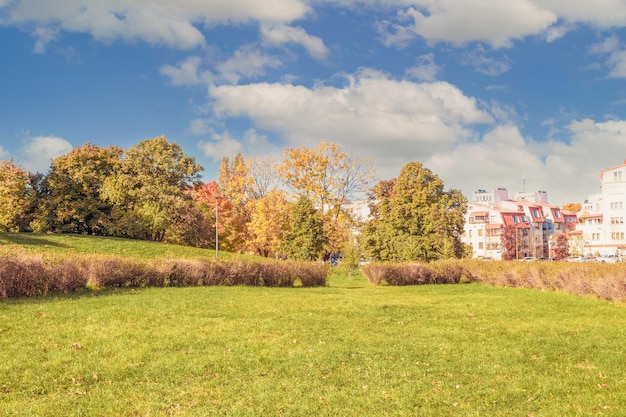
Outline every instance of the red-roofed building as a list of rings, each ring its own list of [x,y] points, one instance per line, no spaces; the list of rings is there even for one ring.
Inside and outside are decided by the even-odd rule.
[[[515,254],[511,257],[519,259],[526,258],[547,258],[552,256],[550,249],[552,236],[564,233],[572,233],[578,221],[575,213],[565,212],[558,207],[549,204],[546,191],[541,191],[534,193],[519,193],[513,199],[509,198],[507,189],[499,188],[491,192],[480,190],[475,192],[472,201],[468,205],[463,241],[472,247],[473,258],[485,258],[502,259],[505,251],[506,230],[513,230]]]

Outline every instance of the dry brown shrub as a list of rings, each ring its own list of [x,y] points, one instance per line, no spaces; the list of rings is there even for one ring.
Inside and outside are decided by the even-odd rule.
[[[110,257],[90,257],[85,260],[87,262],[88,278],[89,285],[96,287],[144,287],[155,283],[153,282],[148,282],[148,278],[152,275],[147,274],[148,266],[143,262],[133,259]]]
[[[362,265],[360,269],[363,274],[368,280],[369,283],[373,285],[378,285],[387,280],[387,277],[390,272],[390,268],[387,264],[377,263],[371,263]]]
[[[222,263],[214,262],[208,262],[204,264],[204,271],[202,284],[206,286],[210,286],[221,285],[225,283],[229,274],[228,270],[228,266]]]
[[[3,254],[0,257],[0,296],[4,298],[43,295],[48,292],[48,278],[45,272],[44,265],[41,256],[36,255],[24,254],[17,255],[11,254]]]
[[[258,286],[262,284],[260,276],[261,276],[260,271],[259,263],[239,260],[235,260],[227,263],[228,271],[228,281],[224,284],[231,285]]]
[[[63,258],[47,263],[45,266],[46,273],[49,277],[49,291],[57,293],[68,293],[86,287],[88,279],[87,272],[84,267],[79,258],[73,257],[69,258]]]
[[[430,264],[432,273],[432,283],[437,284],[456,284],[460,283],[463,277],[466,276],[465,269],[461,263],[453,261],[443,261]]]
[[[201,285],[204,283],[204,278],[207,270],[202,262],[182,259],[166,259],[155,262],[152,268],[156,269],[155,277],[157,275],[162,286],[179,287]]]
[[[294,284],[295,278],[293,274],[291,273],[287,263],[283,262],[270,262],[259,264],[260,278],[264,286],[269,287],[292,287]]]
[[[290,271],[290,274],[294,282],[298,279],[303,287],[316,287],[325,286],[328,273],[330,268],[327,264],[300,262],[290,262],[287,264]]]

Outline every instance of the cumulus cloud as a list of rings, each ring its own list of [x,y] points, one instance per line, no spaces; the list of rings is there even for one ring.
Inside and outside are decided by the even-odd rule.
[[[406,70],[406,74],[410,77],[422,81],[434,81],[441,68],[435,63],[434,59],[434,55],[431,53],[418,57],[416,65]]]
[[[264,43],[275,46],[279,46],[290,43],[298,44],[304,47],[312,58],[322,60],[328,55],[328,50],[321,38],[310,35],[302,28],[293,27],[283,24],[273,24],[271,25],[263,25],[261,29],[261,35]]]
[[[509,70],[510,68],[510,64],[508,58],[504,57],[500,59],[493,58],[486,55],[484,48],[478,47],[472,51],[468,51],[463,54],[461,58],[461,64],[473,67],[478,72],[490,76],[497,76]]]
[[[613,78],[626,78],[626,50],[622,48],[619,39],[614,35],[613,35],[606,38],[601,42],[592,45],[589,50],[592,54],[607,55],[606,65],[609,69],[608,77]]]
[[[198,56],[191,56],[180,62],[176,65],[167,64],[162,66],[160,69],[160,73],[169,79],[171,84],[178,86],[206,84],[210,83],[214,78],[210,72],[206,71],[201,71],[200,67],[202,63],[202,58]]]
[[[615,149],[623,149],[623,137],[626,130],[626,121],[597,122],[589,119],[572,121],[563,132],[570,138],[568,142],[553,140],[542,142],[523,137],[518,127],[512,124],[497,126],[475,142],[460,143],[452,152],[434,154],[423,162],[440,176],[448,187],[460,188],[467,197],[476,189],[508,188],[511,194],[521,190],[524,185],[527,191],[546,190],[551,202],[560,205],[571,202],[580,202],[598,191],[600,170],[623,163],[622,155],[615,155]],[[589,159],[589,151],[593,149],[593,159]]]
[[[411,34],[421,37],[434,42],[446,42],[457,45],[461,45],[473,41],[479,41],[487,43],[496,48],[509,47],[514,39],[544,32],[548,27],[556,22],[558,18],[554,12],[539,7],[529,0],[509,0],[504,2],[499,0],[420,0],[413,2],[417,7],[410,7],[398,15],[400,19],[411,23],[398,22],[386,35],[392,41],[399,36],[399,40],[404,40]]]
[[[282,64],[278,58],[268,55],[251,45],[246,45],[238,50],[227,60],[216,65],[216,71],[219,73],[220,79],[228,83],[236,84],[242,79],[253,79],[266,74],[266,68],[279,68]]]
[[[254,129],[249,129],[243,133],[240,139],[235,138],[231,133],[227,131],[220,133],[210,130],[210,139],[198,142],[198,147],[206,157],[210,158],[217,162],[226,156],[232,158],[238,153],[243,153],[245,149],[245,155],[260,154],[277,154],[277,149],[268,140],[266,135],[260,134]]]
[[[27,170],[31,172],[47,172],[53,159],[69,152],[73,149],[73,145],[63,138],[52,136],[38,136],[26,139],[20,150],[22,155],[21,165]]]
[[[358,73],[347,77],[345,85],[341,87],[318,85],[311,88],[287,84],[260,83],[236,86],[222,86],[211,88],[210,93],[215,114],[221,118],[238,117],[250,118],[257,128],[277,133],[286,141],[288,146],[309,146],[322,140],[340,143],[349,148],[357,149],[373,157],[383,166],[387,160],[391,166],[409,154],[416,160],[436,152],[446,152],[457,142],[468,140],[472,134],[470,127],[477,124],[488,124],[493,122],[491,115],[479,107],[475,99],[464,95],[457,87],[445,82],[417,83],[411,81],[391,79],[381,73],[370,70],[363,70]]]
[[[169,0],[144,0],[131,2],[119,0],[103,0],[96,2],[89,0],[16,0],[5,5],[8,21],[20,25],[28,23],[36,25],[39,31],[52,30],[86,33],[101,41],[112,41],[117,39],[132,40],[140,40],[153,44],[160,44],[183,49],[205,45],[205,37],[195,25],[251,21],[288,22],[303,18],[310,9],[303,0],[268,0],[261,2],[254,0],[219,0],[213,1],[179,0],[174,2]]]
[[[278,58],[268,55],[251,45],[244,45],[229,58],[221,62],[215,63],[213,72],[204,68],[205,64],[200,56],[191,56],[175,65],[167,64],[160,67],[160,73],[169,79],[170,83],[177,86],[210,85],[221,83],[237,84],[241,79],[253,79],[265,75],[267,68],[278,68],[283,64]]]
[[[380,26],[385,44],[403,46],[412,39],[418,36],[432,42],[444,42],[460,46],[469,42],[483,42],[495,48],[510,47],[513,41],[534,35],[543,35],[547,41],[554,41],[581,24],[601,29],[607,29],[626,26],[626,3],[619,0],[602,0],[591,2],[584,0],[507,0],[416,0],[407,2],[407,6],[399,12],[397,20]]]

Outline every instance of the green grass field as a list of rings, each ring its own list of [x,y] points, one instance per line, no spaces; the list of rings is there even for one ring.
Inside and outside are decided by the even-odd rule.
[[[0,300],[0,416],[305,416],[626,416],[624,393],[626,389],[626,306],[554,292],[497,288],[476,284],[401,287],[369,286],[359,274],[350,280],[339,267],[324,288],[206,287],[89,291],[39,298]],[[135,242],[126,242],[128,254]]]

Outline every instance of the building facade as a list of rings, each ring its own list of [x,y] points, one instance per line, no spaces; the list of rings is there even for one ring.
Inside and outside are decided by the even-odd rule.
[[[578,228],[581,233],[581,238],[579,244],[581,254],[597,256],[615,254],[622,255],[626,254],[626,195],[626,160],[623,164],[601,171],[600,176],[600,192],[589,196],[582,204],[579,215],[580,223]]]
[[[563,211],[559,207],[548,204],[547,192],[543,191],[518,193],[511,199],[506,188],[498,188],[490,192],[483,190],[478,190],[473,193],[472,200],[468,204],[463,238],[463,242],[471,246],[473,257],[502,260],[507,244],[514,247],[513,259],[534,258],[547,258],[552,256],[553,239],[560,234],[576,235],[577,217],[575,213]]]

